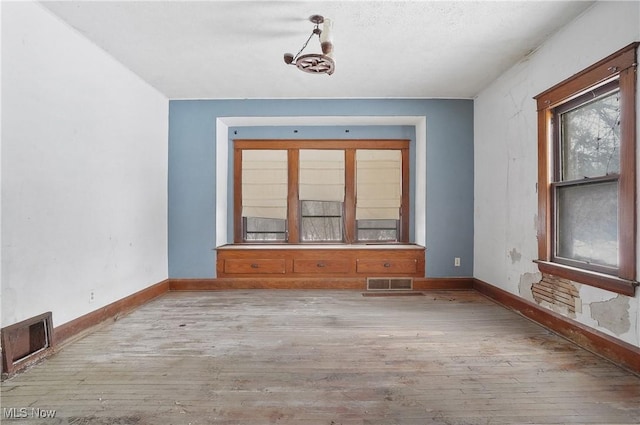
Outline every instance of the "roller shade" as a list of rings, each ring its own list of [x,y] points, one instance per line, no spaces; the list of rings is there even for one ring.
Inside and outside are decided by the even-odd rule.
[[[299,151],[299,200],[332,201],[344,202],[345,186],[344,182],[345,176],[345,162],[343,150],[323,150],[303,149]]]
[[[402,193],[402,156],[400,150],[356,150],[356,220],[393,219],[398,220]]]
[[[242,150],[242,216],[247,217],[282,219],[287,219],[288,171],[287,150]]]

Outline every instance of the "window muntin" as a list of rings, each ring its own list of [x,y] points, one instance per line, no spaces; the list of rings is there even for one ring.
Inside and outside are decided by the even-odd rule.
[[[340,141],[234,140],[234,169],[234,239],[236,243],[252,242],[299,243],[330,242],[335,243],[370,243],[409,242],[409,197],[408,193],[409,179],[409,140],[350,140]],[[286,222],[282,226],[262,220],[247,221],[244,215],[244,199],[241,195],[243,188],[243,161],[246,152],[252,150],[281,150],[287,152],[288,161],[287,176],[287,209]],[[378,201],[378,209],[386,211],[386,216],[364,216],[357,219],[357,173],[356,159],[359,150],[363,152],[365,157],[372,151],[378,151],[389,156],[389,151],[396,164],[392,186],[397,187],[393,191],[395,198],[390,204],[371,196],[361,196],[360,207],[367,205],[372,212]],[[370,174],[386,176],[389,172],[374,169]],[[379,187],[389,185],[389,181],[374,182]],[[263,228],[246,228],[252,224],[266,226]],[[282,237],[282,227],[287,237]]]
[[[637,49],[640,43],[633,43],[536,96],[538,115],[538,264],[541,272],[626,295],[634,296],[637,284],[636,277],[636,77]],[[586,133],[591,135],[588,142],[578,142]],[[590,237],[587,231],[590,226],[592,231]]]

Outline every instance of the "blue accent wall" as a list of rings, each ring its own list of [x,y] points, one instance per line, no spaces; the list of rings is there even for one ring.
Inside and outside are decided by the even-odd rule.
[[[426,116],[426,194],[415,193],[415,173],[411,175],[414,197],[426,196],[426,277],[471,277],[473,271],[473,101],[432,99],[422,100],[176,100],[170,101],[169,126],[168,238],[169,278],[215,278],[216,201],[216,119],[221,117],[372,116]],[[336,126],[229,127],[229,138],[338,138],[342,139],[385,138],[398,138],[415,140],[415,126]],[[454,267],[453,257],[461,257],[461,267]]]

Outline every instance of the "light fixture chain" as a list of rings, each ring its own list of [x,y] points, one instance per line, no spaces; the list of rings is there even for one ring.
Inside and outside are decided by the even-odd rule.
[[[317,31],[318,30],[318,26],[316,24],[316,26],[302,47],[296,55],[295,55],[294,60],[294,62],[307,46],[308,44],[308,43]]]

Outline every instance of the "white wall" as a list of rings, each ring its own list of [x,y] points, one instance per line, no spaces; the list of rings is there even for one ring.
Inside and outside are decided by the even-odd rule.
[[[167,167],[168,99],[38,4],[30,2],[2,2],[2,214],[2,327],[47,311],[52,311],[55,327],[167,278]]]
[[[474,105],[475,137],[475,196],[474,277],[532,301],[530,289],[532,283],[540,278],[536,265],[531,261],[537,258],[536,220],[537,216],[537,117],[534,96],[640,38],[640,2],[599,2],[544,43],[539,49],[501,76],[478,95]],[[633,299],[584,285],[579,285],[582,311],[576,314],[576,320],[640,347],[640,290]],[[599,323],[592,315],[591,307],[593,302],[605,302],[610,300],[615,304],[614,317]]]

